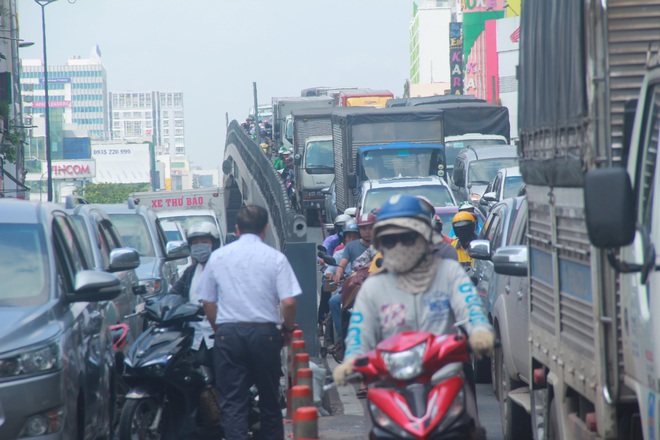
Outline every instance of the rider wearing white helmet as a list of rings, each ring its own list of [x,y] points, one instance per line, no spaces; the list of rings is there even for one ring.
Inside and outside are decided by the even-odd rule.
[[[184,272],[180,278],[175,284],[170,291],[171,294],[177,294],[186,297],[190,303],[199,304],[200,299],[196,292],[196,287],[201,277],[202,271],[212,252],[220,246],[219,232],[215,224],[205,221],[194,224],[187,232],[187,239],[190,249],[193,262]],[[208,321],[205,318],[204,321],[190,323],[191,326],[195,328],[195,334],[192,346],[193,350],[199,350],[201,354],[213,346],[213,331]],[[205,353],[201,357],[206,357]]]

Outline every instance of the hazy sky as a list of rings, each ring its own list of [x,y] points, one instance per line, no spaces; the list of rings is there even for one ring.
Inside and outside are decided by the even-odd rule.
[[[194,164],[206,167],[216,167],[221,163],[225,136],[225,111],[233,119],[244,120],[252,103],[252,82],[257,80],[260,103],[270,103],[272,96],[299,96],[301,89],[316,86],[352,86],[388,89],[400,97],[409,71],[409,25],[412,9],[411,0],[76,0],[60,0],[45,7],[49,64],[63,64],[72,55],[87,57],[95,44],[99,44],[107,73],[109,91],[140,90],[183,90],[184,96],[187,154]],[[19,0],[20,38],[37,43],[21,51],[22,59],[41,58],[41,9],[33,0]]]

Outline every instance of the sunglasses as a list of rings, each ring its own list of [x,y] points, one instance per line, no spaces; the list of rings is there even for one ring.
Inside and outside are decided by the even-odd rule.
[[[409,247],[415,244],[416,241],[419,236],[419,234],[415,232],[409,232],[407,233],[386,235],[379,238],[380,243],[384,248],[389,249],[393,248],[397,243],[401,243],[404,246]]]

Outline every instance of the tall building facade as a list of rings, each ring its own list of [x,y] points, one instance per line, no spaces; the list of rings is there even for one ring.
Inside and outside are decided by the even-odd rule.
[[[452,0],[426,0],[419,6],[414,2],[413,16],[410,25],[410,85],[440,83],[449,85],[450,79],[449,28],[449,24],[452,20]]]
[[[145,141],[154,142],[158,155],[186,156],[183,96],[183,92],[162,92],[158,91],[140,92],[127,91],[125,92],[111,92],[109,97],[112,138],[138,142]]]
[[[86,130],[91,139],[104,140],[109,138],[109,128],[107,82],[107,73],[101,61],[100,51],[97,46],[89,58],[85,59],[78,56],[71,58],[63,65],[48,65],[48,74],[49,105],[51,110],[56,109],[62,109],[65,124],[74,124],[80,129]],[[45,110],[44,70],[42,60],[22,60],[21,83],[24,115],[27,119],[32,115],[43,115]]]

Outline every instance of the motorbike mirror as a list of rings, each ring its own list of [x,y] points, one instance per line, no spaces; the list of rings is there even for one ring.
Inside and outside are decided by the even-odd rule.
[[[326,254],[322,257],[321,257],[326,264],[330,266],[338,266],[338,265],[334,258]]]
[[[317,248],[317,250],[322,252],[327,253],[327,248],[321,245],[318,245]]]

